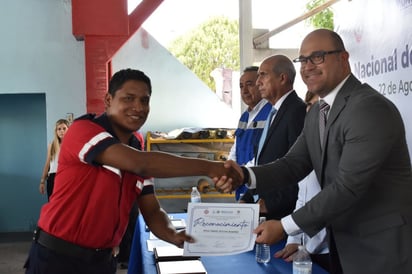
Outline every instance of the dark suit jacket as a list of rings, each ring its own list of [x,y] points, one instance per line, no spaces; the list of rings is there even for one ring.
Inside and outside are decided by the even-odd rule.
[[[361,84],[352,74],[338,93],[331,109],[326,126],[323,153],[320,147],[318,124],[319,112],[318,104],[312,107],[306,117],[305,125],[301,135],[286,156],[274,163],[260,167],[252,167],[257,179],[257,190],[261,192],[297,183],[307,175],[313,167],[322,186],[322,191],[303,207],[292,214],[292,218],[303,231],[311,236],[324,227],[333,231],[337,249],[344,273],[356,274],[379,273],[412,273],[412,186],[411,163],[406,142],[404,125],[399,112],[393,103],[366,84]]]
[[[297,95],[293,90],[285,99],[278,111],[270,127],[257,162],[258,165],[269,163],[279,158],[284,156],[300,134],[302,130],[306,113],[306,105]],[[258,192],[259,196],[264,199],[268,210],[267,219],[279,219],[290,214],[294,209],[296,204],[298,189],[298,185],[291,185],[279,190],[275,189],[271,191]],[[244,200],[249,202],[254,193],[252,190],[245,194]]]

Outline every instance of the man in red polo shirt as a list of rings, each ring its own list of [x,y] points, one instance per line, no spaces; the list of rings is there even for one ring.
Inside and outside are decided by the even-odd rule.
[[[211,177],[219,177],[225,174],[240,181],[240,176],[235,170],[227,171],[221,162],[215,162],[202,159],[191,159],[160,152],[142,152],[138,150],[140,145],[133,133],[143,125],[148,116],[151,91],[151,81],[142,71],[128,69],[117,72],[109,82],[109,90],[104,99],[106,112],[99,116],[89,114],[79,118],[73,123],[66,134],[60,150],[59,165],[55,181],[55,188],[49,202],[42,207],[34,240],[28,259],[25,265],[27,274],[62,274],[77,273],[98,274],[115,273],[117,264],[113,251],[120,243],[127,226],[132,205],[136,199],[147,226],[158,237],[182,248],[184,241],[193,242],[192,238],[183,231],[176,232],[167,215],[161,208],[155,195],[152,177],[170,177],[204,175]]]

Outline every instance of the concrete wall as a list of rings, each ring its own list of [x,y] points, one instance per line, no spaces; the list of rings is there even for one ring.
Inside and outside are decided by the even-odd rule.
[[[1,35],[0,68],[0,94],[9,93],[45,93],[46,97],[47,119],[47,132],[50,140],[53,137],[52,133],[55,121],[69,113],[80,114],[85,111],[85,93],[84,54],[83,43],[76,41],[71,32],[71,9],[66,0],[15,0],[11,1],[4,1],[0,10],[0,31]]]
[[[35,226],[41,206],[47,200],[38,193],[38,186],[45,159],[47,144],[52,140],[55,121],[72,113],[76,117],[86,112],[85,92],[84,43],[77,41],[72,34],[71,9],[70,0],[13,0],[2,3],[0,14],[1,49],[0,54],[0,100],[14,111],[2,111],[0,141],[2,143],[0,157],[0,232],[29,231]],[[113,71],[128,67],[138,68],[144,71],[151,77],[153,84],[152,110],[147,123],[143,130],[154,130],[169,131],[176,128],[185,127],[236,127],[240,107],[234,112],[225,104],[185,67],[181,64],[149,35],[147,36],[148,48],[142,43],[140,30],[113,59]],[[31,99],[34,94],[37,100]],[[36,105],[32,108],[28,108],[32,104]]]
[[[15,0],[2,2],[0,10],[0,32],[1,36],[0,57],[0,97],[2,109],[0,122],[1,126],[0,181],[0,232],[29,231],[35,226],[41,205],[46,202],[46,198],[41,196],[38,191],[38,186],[46,154],[47,144],[53,139],[54,122],[70,113],[78,115],[85,111],[85,95],[84,54],[83,43],[76,41],[71,32],[71,11],[68,1],[58,0]]]

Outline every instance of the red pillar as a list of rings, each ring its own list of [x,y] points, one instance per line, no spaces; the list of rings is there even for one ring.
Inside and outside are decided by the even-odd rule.
[[[143,23],[164,0],[143,0],[135,10],[129,16],[127,13],[127,0],[72,0],[72,31],[77,40],[84,40],[85,46],[85,63],[86,85],[86,108],[88,112],[100,113],[104,111],[103,99],[108,87],[109,74],[111,71],[109,67],[110,61],[113,56],[121,47],[140,27]]]

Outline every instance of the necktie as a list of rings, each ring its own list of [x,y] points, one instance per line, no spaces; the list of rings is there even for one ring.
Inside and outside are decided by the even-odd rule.
[[[320,142],[322,150],[323,148],[323,142],[325,130],[325,125],[326,125],[328,110],[329,112],[330,107],[324,100],[320,100],[319,113],[319,124]]]
[[[272,108],[272,109],[266,120],[264,129],[263,130],[262,134],[260,138],[258,152],[256,160],[257,163],[257,160],[260,154],[264,143],[269,129],[273,118],[277,111],[277,109],[276,108]]]

